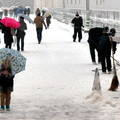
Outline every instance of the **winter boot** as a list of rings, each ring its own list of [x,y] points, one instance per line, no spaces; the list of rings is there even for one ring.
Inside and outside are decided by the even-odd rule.
[[[6,105],[6,110],[9,111],[10,111],[10,106],[8,105]]]
[[[0,111],[3,111],[4,109],[4,105],[1,105]]]

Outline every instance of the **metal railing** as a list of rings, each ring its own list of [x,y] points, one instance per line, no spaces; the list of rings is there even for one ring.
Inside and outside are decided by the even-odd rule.
[[[114,27],[119,35],[120,33],[120,11],[116,11],[112,10],[111,11],[103,10],[90,10],[89,13],[90,17],[89,22],[89,28],[96,27],[96,26],[99,27],[107,26],[111,28]],[[54,18],[60,20],[58,21],[63,21],[63,17],[64,19],[65,24],[66,23],[71,23],[71,21],[75,15],[75,14],[78,10],[79,13],[83,18],[84,25],[85,27],[88,21],[86,21],[86,10],[76,9],[77,8],[68,9],[64,9],[64,18],[63,16],[63,9],[59,9],[61,8],[57,9],[54,9],[53,12],[53,16]]]

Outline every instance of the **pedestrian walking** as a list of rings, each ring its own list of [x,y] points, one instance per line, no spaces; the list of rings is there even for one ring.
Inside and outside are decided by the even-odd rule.
[[[1,95],[0,100],[1,106],[0,110],[2,111],[5,110],[5,107],[8,112],[10,109],[11,94],[12,90],[13,92],[13,88],[14,80],[13,82],[14,75],[12,75],[11,67],[10,62],[8,59],[5,59],[3,62],[2,66],[1,64],[0,75],[0,91]]]
[[[38,15],[34,18],[34,22],[36,25],[36,30],[37,34],[38,44],[40,44],[42,39],[42,37],[43,25],[44,25],[47,30],[47,27],[42,16],[41,17],[39,12]]]
[[[40,9],[38,7],[35,12],[36,17],[38,14],[41,14]]]
[[[82,38],[82,27],[84,27],[83,24],[83,18],[80,16],[79,15],[77,11],[76,14],[74,18],[73,18],[71,22],[74,26],[74,31],[73,38],[73,42],[76,42],[77,33],[78,35],[78,41],[80,42]]]
[[[98,63],[102,62],[101,61],[99,49],[99,43],[98,39],[101,35],[102,37],[103,32],[103,28],[101,27],[94,27],[96,28],[91,28],[88,32],[88,42],[90,51],[91,59],[93,64],[97,64],[96,61],[96,60],[98,57]],[[96,56],[96,50],[97,52],[97,57]]]
[[[4,34],[4,38],[5,48],[7,48],[11,49],[13,41],[13,37],[11,33],[11,28],[9,27],[5,27],[1,22],[2,33]]]
[[[20,16],[19,18],[19,22],[21,25],[21,26],[17,28],[17,35],[16,33],[17,39],[17,49],[19,52],[20,48],[20,39],[21,41],[21,51],[24,51],[24,42],[25,34],[26,36],[25,30],[27,30],[27,25],[24,21],[24,17]]]
[[[115,28],[113,31],[113,27],[110,31],[110,33],[103,33],[103,34],[99,39],[99,47],[101,58],[101,62],[102,72],[105,73],[106,73],[106,70],[108,70],[109,75],[111,72],[112,65],[111,64],[111,57],[110,59],[111,55],[111,41],[109,37],[111,36],[115,36],[116,30],[115,32]],[[116,43],[113,43],[113,52],[115,55],[116,47]]]
[[[50,15],[46,17],[46,21],[47,27],[48,29],[51,23],[51,15]]]

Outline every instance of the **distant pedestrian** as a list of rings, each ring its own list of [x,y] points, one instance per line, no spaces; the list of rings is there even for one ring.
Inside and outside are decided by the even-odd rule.
[[[5,61],[4,59],[2,66],[1,64],[0,75],[0,90],[1,96],[0,97],[0,101],[1,105],[0,103],[1,107],[0,110],[2,111],[6,109],[8,112],[10,109],[10,105],[11,97],[11,93],[13,90],[14,80],[13,82],[14,75],[12,75],[11,67],[10,62],[7,58]]]
[[[20,39],[21,41],[21,51],[24,51],[24,39],[26,32],[25,34],[25,30],[27,30],[27,25],[24,21],[24,17],[20,16],[19,19],[19,21],[21,25],[18,29],[17,27],[17,36],[16,34],[17,38],[17,49],[19,52],[20,48]]]
[[[51,23],[51,15],[50,15],[46,17],[46,21],[47,27],[48,29]]]
[[[73,18],[71,22],[74,26],[74,31],[73,38],[73,42],[76,42],[77,33],[78,35],[78,41],[80,42],[82,38],[82,27],[84,27],[83,24],[83,18],[80,16],[79,15],[77,11],[76,14],[74,18]]]
[[[43,25],[44,25],[47,30],[47,27],[42,16],[41,17],[39,12],[38,15],[35,17],[34,22],[36,25],[36,30],[37,34],[38,44],[40,44],[42,39],[42,37]]]
[[[41,14],[40,9],[38,7],[35,12],[36,17],[38,14]]]
[[[11,49],[13,41],[13,37],[11,33],[11,28],[9,27],[5,27],[1,22],[2,33],[4,34],[4,38],[5,48],[7,48]]]

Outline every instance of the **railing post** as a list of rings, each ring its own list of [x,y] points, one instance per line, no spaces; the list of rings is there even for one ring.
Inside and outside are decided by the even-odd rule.
[[[62,15],[63,19],[62,17],[62,22],[65,22],[65,0],[61,1],[63,2],[63,17]]]
[[[85,23],[85,27],[84,31],[87,32],[88,32],[90,25],[90,13],[89,4],[89,0],[86,0],[86,16]]]

